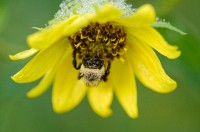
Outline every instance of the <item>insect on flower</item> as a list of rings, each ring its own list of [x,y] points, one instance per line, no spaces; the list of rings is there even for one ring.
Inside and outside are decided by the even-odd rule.
[[[120,26],[114,26],[108,22],[103,24],[97,23],[92,23],[78,32],[69,37],[69,39],[71,42],[73,49],[73,58],[74,58],[73,62],[74,66],[76,69],[80,69],[79,80],[82,76],[83,77],[86,83],[86,85],[91,86],[97,86],[101,80],[106,81],[108,76],[111,65],[111,61],[116,57],[116,58],[120,58],[120,52],[122,55],[124,51],[125,53],[125,43],[124,43],[126,36],[126,34]],[[78,59],[82,60],[81,64],[77,67],[77,64],[76,59],[78,55]]]
[[[180,56],[180,52],[176,46],[169,45],[166,41],[155,28],[164,27],[185,34],[168,23],[157,20],[154,9],[150,4],[146,4],[136,9],[133,8],[122,0],[103,0],[99,1],[87,0],[79,0],[69,1],[65,0],[61,5],[61,9],[56,14],[54,19],[50,21],[48,26],[35,33],[28,36],[27,41],[31,49],[23,51],[15,55],[9,55],[12,60],[24,59],[35,54],[36,54],[21,70],[11,78],[18,83],[28,83],[42,78],[40,82],[37,86],[27,93],[28,97],[33,98],[43,94],[53,83],[52,98],[53,110],[58,113],[62,113],[70,110],[76,107],[86,95],[93,110],[99,115],[106,118],[112,114],[111,105],[114,93],[123,108],[132,119],[138,117],[137,96],[135,78],[136,77],[147,87],[159,93],[166,93],[172,91],[176,88],[176,82],[169,77],[165,72],[154,50],[170,59],[174,59]]]

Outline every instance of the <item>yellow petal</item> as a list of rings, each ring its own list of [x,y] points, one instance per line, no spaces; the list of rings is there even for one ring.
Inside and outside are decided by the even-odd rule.
[[[65,53],[53,69],[50,69],[45,75],[38,85],[32,89],[27,93],[27,96],[30,98],[34,98],[40,96],[42,94],[48,89],[52,82],[56,72],[58,71],[58,67],[59,69],[60,67],[64,60],[65,62],[66,58],[66,57],[71,56],[72,50],[71,52],[69,48],[69,51]]]
[[[30,90],[27,94],[28,97],[30,98],[34,98],[39,96],[45,92],[51,84],[53,79],[53,76],[56,74],[51,71],[53,70],[49,70],[37,86]]]
[[[156,22],[156,16],[154,8],[150,4],[146,4],[142,6],[135,11],[137,12],[134,12],[131,16],[118,19],[116,22],[128,27],[134,27],[147,26],[145,25],[149,26]]]
[[[32,59],[17,73],[13,76],[12,75],[12,79],[16,82],[21,83],[25,83],[34,81],[38,79],[44,75],[46,73],[47,73],[50,68],[53,68],[60,59],[65,52],[66,52],[68,47],[65,45],[68,45],[68,41],[67,39],[64,39],[60,40],[48,48],[39,52],[36,56]]]
[[[129,34],[136,38],[139,41],[144,44],[148,45],[156,50],[163,55],[171,59],[174,59],[180,56],[181,52],[179,50],[178,52],[178,47],[176,46],[169,45],[166,41],[160,34],[160,33],[155,30],[154,28],[150,27],[142,27],[140,28],[129,28],[128,33]]]
[[[111,115],[112,114],[112,110],[111,110],[110,106],[112,102],[113,96],[113,90],[112,85],[110,81],[104,82],[102,80],[98,86],[94,87],[90,87],[88,93],[88,99],[91,106],[94,111],[99,115],[103,117],[107,117]]]
[[[31,48],[31,49],[20,52],[14,55],[9,55],[10,59],[13,60],[18,60],[27,58],[31,56],[37,52],[38,52],[38,50],[33,48]]]
[[[96,10],[96,14],[93,20],[91,21],[93,22],[97,22],[102,23],[111,22],[120,18],[123,13],[123,11],[117,8],[112,5],[108,4],[104,5],[104,6],[97,9]]]
[[[61,66],[61,67],[57,73],[53,87],[52,98],[53,107],[54,111],[58,113],[62,113],[70,110],[77,106],[82,100],[86,93],[87,89],[87,88],[83,79],[79,80],[78,79],[78,72],[72,65],[72,58],[70,55],[64,62]]]
[[[126,112],[131,118],[136,118],[138,115],[137,99],[137,95],[135,79],[133,75],[133,72],[129,63],[128,62],[120,63],[122,62],[118,60],[114,60],[112,63],[111,71],[110,73],[112,81],[114,85],[114,89],[116,96],[123,108]]]
[[[74,16],[72,17],[67,20],[53,26],[50,26],[46,28],[41,31],[35,32],[37,33],[32,34],[27,37],[27,41],[29,45],[30,46],[37,49],[44,49],[48,47],[60,39],[65,35],[64,32],[65,29],[75,20],[76,20],[77,16]]]
[[[151,89],[157,92],[164,93],[166,93],[172,91],[176,88],[176,82],[169,77],[165,72],[158,58],[154,52],[151,48],[145,45],[133,38],[127,40],[130,47],[127,53],[128,58],[131,62],[136,75],[141,82],[146,86]],[[132,45],[130,44],[129,43],[133,43]]]

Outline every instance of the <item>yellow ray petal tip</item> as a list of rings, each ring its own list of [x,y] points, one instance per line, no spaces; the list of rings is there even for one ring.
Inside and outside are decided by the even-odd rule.
[[[139,116],[138,112],[138,108],[137,104],[131,105],[133,104],[130,104],[125,107],[124,108],[125,111],[130,118],[134,118],[133,119],[138,117]]]
[[[106,109],[97,111],[94,111],[100,116],[103,118],[106,118],[112,115],[112,110],[109,108]]]
[[[127,112],[127,113],[130,118],[138,118],[139,114],[138,115],[138,111],[134,111],[130,112]]]
[[[58,114],[62,114],[69,111],[74,108],[73,106],[69,105],[66,104],[68,103],[63,104],[65,103],[61,100],[59,100],[55,101],[54,99],[53,104],[53,111]]]
[[[29,98],[35,98],[39,96],[40,94],[40,93],[37,89],[36,91],[33,87],[33,89],[28,92],[27,92],[26,96]]]
[[[58,114],[61,114],[65,112],[61,107],[62,106],[55,105],[57,106],[53,105],[53,111]]]
[[[147,3],[143,5],[138,8],[138,10],[144,10],[142,11],[147,10],[155,12],[154,8],[151,4]]]
[[[18,60],[18,58],[17,57],[13,55],[9,55],[9,58],[12,60]]]
[[[153,6],[151,4],[147,3],[148,4],[145,4],[138,8],[139,11],[143,12],[148,11],[150,13],[152,14],[150,15],[157,16],[155,14],[155,10]]]
[[[38,50],[33,48],[30,49],[26,50],[25,50],[14,55],[9,55],[9,58],[12,60],[16,60],[25,59],[31,56],[37,52],[38,52]]]
[[[171,53],[173,54],[168,57],[170,59],[175,59],[179,57],[180,57],[181,53],[181,51],[180,50],[176,50],[175,52],[174,50],[174,53]]]
[[[53,111],[58,114],[62,114],[68,111],[68,110],[63,109],[63,107],[61,106],[53,106]]]
[[[33,92],[29,92],[25,95],[29,98],[34,98],[38,96],[33,96],[35,95],[31,93]]]
[[[175,81],[171,81],[167,83],[166,86],[167,87],[163,87],[165,88],[159,92],[163,93],[168,93],[174,91],[177,87],[177,83]]]
[[[11,76],[11,78],[14,82],[18,82],[17,79],[16,75],[12,75],[14,76]]]

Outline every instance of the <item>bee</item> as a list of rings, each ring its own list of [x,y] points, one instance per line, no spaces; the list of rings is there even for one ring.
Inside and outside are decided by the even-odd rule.
[[[104,60],[99,57],[92,57],[88,56],[82,59],[82,63],[77,66],[76,57],[75,55],[74,57],[73,64],[75,68],[76,69],[80,71],[79,76],[78,74],[78,79],[79,79],[83,78],[87,86],[97,86],[101,80],[105,81],[107,80],[107,76],[108,76],[111,65],[110,61],[109,61],[106,69],[105,66]]]

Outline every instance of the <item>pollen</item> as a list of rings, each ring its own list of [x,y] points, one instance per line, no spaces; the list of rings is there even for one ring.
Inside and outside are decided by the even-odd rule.
[[[103,58],[108,60],[112,60],[116,57],[118,57],[119,58],[126,50],[125,46],[126,34],[122,27],[117,25],[112,25],[112,24],[108,22],[106,23],[101,24],[99,23],[91,23],[86,27],[81,29],[77,32],[69,37],[69,39],[73,48],[78,54],[78,58],[81,59],[87,56]]]

